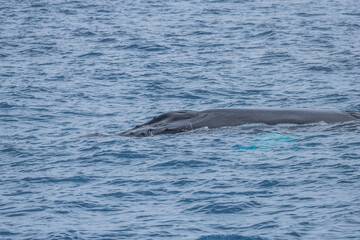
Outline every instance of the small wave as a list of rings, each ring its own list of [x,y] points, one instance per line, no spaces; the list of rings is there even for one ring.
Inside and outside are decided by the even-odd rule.
[[[289,61],[295,59],[287,52],[281,52],[267,51],[261,58],[261,63],[259,64],[265,64],[265,63],[269,64],[273,64],[281,62]]]
[[[149,157],[145,154],[142,154],[134,151],[124,150],[125,151],[116,152],[109,150],[102,150],[104,151],[99,151],[95,153],[92,157],[92,158],[97,159],[100,157],[114,157],[117,159],[138,159],[145,158]],[[107,145],[111,145],[108,143],[104,144]],[[110,142],[113,143],[115,143],[115,141]]]
[[[249,201],[251,202],[241,203],[228,202],[218,203],[213,203],[205,205],[198,205],[191,208],[187,209],[187,211],[199,213],[212,214],[232,214],[242,212],[254,207],[259,207],[260,205],[258,202],[254,201]]]
[[[152,167],[157,168],[169,167],[174,168],[182,167],[184,168],[191,167],[189,168],[198,167],[204,167],[212,165],[212,164],[202,161],[195,160],[185,161],[175,160],[171,160],[173,161],[168,161],[166,162],[153,165]]]
[[[260,237],[254,236],[245,236],[232,234],[230,235],[213,235],[203,236],[197,239],[198,240],[265,240],[265,239]]]
[[[123,45],[119,45],[114,48],[118,49],[135,50],[139,50],[149,52],[153,52],[164,51],[170,49],[170,48],[165,46],[156,44],[150,45],[144,45],[138,44],[134,43],[136,44]]]
[[[329,67],[323,66],[313,66],[306,69],[312,71],[317,71],[328,72],[328,73],[333,71],[333,69]]]
[[[271,30],[267,30],[269,31],[265,31],[251,36],[253,38],[261,38],[275,35],[275,31]]]
[[[360,12],[352,12],[350,13],[343,13],[343,15],[351,16],[355,16],[360,17]]]
[[[111,197],[118,198],[122,198],[126,196],[128,196],[128,194],[121,192],[114,192],[112,193],[103,194],[100,196],[105,197]]]
[[[104,38],[98,41],[101,43],[113,43],[117,41],[115,38]]]
[[[12,108],[15,106],[13,105],[8,104],[10,103],[4,102],[0,102],[0,108]]]
[[[92,57],[96,57],[104,55],[103,53],[97,52],[91,52],[81,55],[79,55],[79,57],[84,58],[84,57],[88,58]]]
[[[66,15],[76,15],[78,12],[75,10],[69,9],[65,9],[63,10],[59,10],[59,13],[62,13]]]
[[[43,51],[41,51],[37,49],[33,48],[31,48],[24,50],[20,51],[21,54],[24,54],[30,57],[36,57],[44,55],[46,53]]]
[[[17,235],[20,233],[16,233],[5,230],[0,230],[0,236],[7,237]]]
[[[3,196],[18,196],[28,194],[34,194],[35,192],[28,191],[18,190],[16,192],[10,193],[4,193]]]
[[[84,28],[78,28],[80,29],[75,29],[77,30],[73,31],[73,35],[77,37],[88,37],[95,36],[96,34],[89,30]]]
[[[44,211],[50,207],[43,206],[39,206],[41,207],[36,207],[23,209],[15,211],[10,211],[5,213],[5,216],[10,217],[16,217],[25,216],[30,213],[36,212],[40,212]]]
[[[296,16],[303,17],[313,17],[324,16],[327,14],[317,13],[305,13],[301,12],[303,13],[297,13]]]
[[[137,190],[139,191],[134,191],[133,194],[144,196],[156,196],[161,195],[153,192],[154,191],[147,190],[143,190],[145,191]]]
[[[35,8],[41,8],[46,7],[46,4],[44,3],[38,3],[30,5],[30,7]]]
[[[178,180],[174,182],[172,182],[172,185],[177,186],[184,186],[195,183],[195,181],[188,180],[184,179],[179,179],[181,180]]]
[[[173,98],[178,98],[191,99],[195,100],[196,99],[203,99],[205,98],[196,94],[194,94],[187,92],[181,92],[176,95],[172,94],[170,94],[166,97]]]
[[[75,138],[76,139],[85,138],[100,137],[109,137],[113,136],[113,135],[102,133],[92,133],[94,134],[89,134],[80,136]],[[87,148],[83,151],[93,150],[91,148],[89,148],[91,149]]]
[[[151,52],[162,51],[168,50],[169,48],[165,46],[159,45],[154,45],[150,46],[140,46],[139,49],[145,51]]]
[[[253,2],[256,0],[204,0],[201,2],[210,3],[242,3]]]
[[[191,35],[212,35],[213,33],[214,32],[204,31],[195,31],[190,34]]]
[[[21,179],[24,181],[34,183],[57,183],[63,182],[82,183],[86,183],[92,180],[92,178],[85,177],[81,176],[75,176],[73,177],[58,178],[50,177],[28,177]]]
[[[83,240],[87,239],[80,236],[82,235],[78,232],[74,230],[70,230],[66,232],[49,232],[46,237],[46,238],[43,239],[56,239],[79,240]],[[103,238],[98,238],[101,239]]]
[[[258,184],[260,187],[267,188],[275,186],[279,184],[279,182],[275,180],[264,180],[262,181]]]

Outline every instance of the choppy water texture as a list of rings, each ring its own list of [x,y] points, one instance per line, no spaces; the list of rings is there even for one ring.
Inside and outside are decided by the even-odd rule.
[[[201,110],[211,108],[274,107],[360,110],[360,4],[359,0],[281,1],[240,0],[218,1],[110,1],[16,1],[0,1],[0,239],[199,239],[203,240],[226,239],[360,239],[360,123],[267,126],[259,124],[212,130],[202,129],[182,134],[139,138],[112,136],[104,137],[147,121],[157,114],[178,109]],[[76,137],[95,133],[100,136],[88,138]]]

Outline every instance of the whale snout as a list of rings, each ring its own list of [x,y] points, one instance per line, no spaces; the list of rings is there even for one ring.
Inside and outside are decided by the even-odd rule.
[[[159,126],[155,127],[151,126],[147,126],[147,125],[127,130],[118,134],[118,135],[122,136],[135,137],[146,137],[163,134],[173,134],[193,130],[191,124],[187,124],[189,125],[183,125],[174,127],[168,126],[169,127],[163,126]]]
[[[192,119],[196,118],[200,114],[196,111],[186,110],[179,111],[174,111],[162,114],[153,118],[153,119],[146,123],[141,125],[138,125],[133,128],[120,133],[117,135],[125,136],[144,137],[162,134],[171,134],[193,130],[191,122]]]

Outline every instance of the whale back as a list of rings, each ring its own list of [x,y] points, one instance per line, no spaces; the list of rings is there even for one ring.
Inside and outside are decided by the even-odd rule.
[[[133,128],[120,133],[117,135],[143,137],[162,134],[173,134],[192,130],[204,127],[213,128],[217,128],[227,126],[234,126],[252,123],[262,123],[270,125],[285,123],[294,124],[303,124],[321,122],[332,123],[350,121],[360,119],[360,111],[322,110],[296,109],[209,109],[211,110],[198,111],[184,110],[168,112],[155,117],[151,120],[143,124],[138,125]]]

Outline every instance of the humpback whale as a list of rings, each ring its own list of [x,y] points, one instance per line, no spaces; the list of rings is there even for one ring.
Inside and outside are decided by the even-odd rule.
[[[168,112],[155,117],[151,120],[143,124],[138,125],[131,129],[122,132],[116,135],[143,137],[164,134],[172,134],[189,131],[200,128],[207,127],[210,129],[228,126],[236,126],[245,124],[262,123],[270,125],[281,124],[303,124],[320,122],[331,123],[351,121],[360,119],[360,111],[323,110],[297,109],[256,109],[245,108],[241,109],[212,109],[201,111],[184,110]]]

